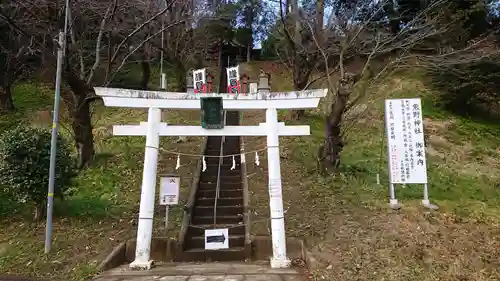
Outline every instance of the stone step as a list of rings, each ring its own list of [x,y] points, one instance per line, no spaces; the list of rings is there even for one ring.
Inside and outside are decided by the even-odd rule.
[[[232,166],[232,161],[231,161],[220,165],[221,169],[221,171],[228,172],[240,171],[241,169],[241,165],[238,160],[237,162],[236,160],[236,164],[233,170],[231,170]],[[208,171],[215,171],[217,172],[219,167],[219,163],[213,163],[207,162],[206,165],[207,169],[204,173]]]
[[[217,163],[220,161],[219,160],[225,163],[233,162],[232,161],[232,156],[233,154],[236,161],[239,156],[238,154],[240,153],[239,149],[235,148],[233,149],[224,149],[222,155],[223,156],[221,160],[221,155],[220,150],[218,150],[216,156],[218,157],[207,157],[206,156],[205,161],[210,160],[211,163]]]
[[[185,250],[182,255],[182,260],[186,261],[199,262],[213,262],[236,261],[245,261],[247,258],[247,254],[244,247],[238,247],[234,248],[217,250],[206,250],[203,248],[197,249],[193,249]]]
[[[215,222],[217,224],[233,224],[235,225],[243,222],[243,216],[237,215],[220,215],[218,214],[216,219]],[[191,222],[194,225],[203,225],[214,224],[214,219],[213,215],[201,215],[193,214],[193,216]]]
[[[241,197],[228,197],[230,198],[225,197],[227,198],[217,198],[217,205],[220,206],[238,206],[243,205],[243,198]],[[214,206],[215,204],[216,199],[215,197],[211,197],[203,198],[198,197],[195,202],[196,207],[197,206]]]
[[[243,193],[243,189],[228,189],[222,190],[223,189],[219,190],[219,198],[236,197],[241,197]],[[197,194],[197,198],[215,197],[216,191],[215,187],[214,189],[201,189],[203,190],[198,189]]]
[[[204,233],[203,235],[197,236],[188,236],[186,240],[185,241],[185,249],[204,249],[205,247],[205,238]],[[245,236],[243,235],[229,235],[229,241],[228,243],[230,248],[244,247],[245,243]]]
[[[240,150],[240,144],[238,143],[233,143],[227,141],[227,139],[225,143],[224,143],[222,148],[225,155],[230,154],[239,154]],[[217,155],[216,152],[219,152],[220,154],[220,143],[216,145],[218,146],[212,147],[206,147],[208,148],[204,151],[208,152],[205,154],[212,153],[209,155]]]
[[[225,190],[240,189],[241,187],[241,183],[239,182],[226,182],[221,180],[221,182],[219,184],[219,190]],[[217,189],[217,182],[200,182],[199,185],[198,190],[208,190]]]
[[[238,215],[243,214],[243,209],[244,209],[243,205],[239,205],[241,206],[217,206],[216,210],[216,214],[217,216],[234,215]],[[213,216],[214,214],[214,207],[212,206],[195,206],[194,211],[194,215],[198,215],[199,214],[205,216]]]
[[[243,280],[252,281],[261,280],[275,280],[298,281],[303,280],[298,268],[293,267],[281,269],[279,268],[270,268],[268,260],[263,260],[244,263],[225,262],[211,263],[169,263],[155,262],[155,266],[149,270],[143,271],[130,269],[129,264],[125,264],[113,269],[108,270],[104,272],[93,281],[142,281],[151,280],[172,281],[205,280],[203,281],[226,280],[240,281]]]
[[[238,171],[238,173],[229,174],[225,172],[220,176],[220,181],[226,183],[233,183],[242,184],[241,175]],[[200,178],[200,184],[203,183],[217,183],[217,174],[202,174]]]
[[[186,237],[191,236],[203,236],[205,232],[206,229],[223,229],[227,228],[230,236],[233,235],[245,235],[245,226],[242,222],[241,224],[218,224],[214,226],[213,224],[197,225],[193,225],[189,226],[187,232]]]

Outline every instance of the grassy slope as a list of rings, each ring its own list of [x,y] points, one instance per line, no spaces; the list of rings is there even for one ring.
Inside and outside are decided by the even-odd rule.
[[[500,280],[498,256],[500,256],[499,231],[500,175],[494,172],[500,167],[498,141],[500,134],[500,125],[485,124],[453,116],[433,107],[427,98],[433,94],[422,82],[422,77],[405,75],[388,79],[384,85],[370,96],[366,111],[349,132],[340,173],[336,177],[324,178],[317,174],[315,155],[322,138],[322,124],[319,111],[308,111],[307,120],[297,123],[310,123],[312,136],[281,138],[282,171],[284,207],[287,212],[287,234],[303,238],[309,249],[319,261],[319,266],[314,272],[318,280]],[[404,206],[400,212],[388,211],[388,195],[386,149],[382,142],[384,126],[383,121],[383,101],[385,93],[390,97],[424,97],[423,105],[429,139],[427,150],[430,198],[442,208],[437,212],[430,212],[419,205],[422,195],[422,186],[415,185],[397,188],[397,197]],[[268,215],[265,154],[261,153],[261,167],[249,166],[250,173],[256,173],[250,182],[253,195],[252,201],[255,211],[253,232],[260,234],[268,234],[268,221],[263,221]],[[288,76],[282,71],[272,78],[274,90],[289,90],[291,84]],[[246,138],[246,150],[265,148],[265,140],[261,138]],[[248,113],[244,122],[251,123],[263,121],[262,115]],[[377,185],[375,177],[379,170],[382,185]],[[253,65],[249,70],[256,73],[258,66]],[[254,157],[248,157],[247,163],[252,163]],[[263,68],[274,68],[268,65]]]
[[[0,210],[0,274],[16,274],[46,277],[53,279],[84,280],[96,273],[97,266],[110,251],[123,240],[135,235],[142,177],[142,164],[144,152],[144,137],[111,137],[111,128],[112,124],[132,124],[147,120],[147,112],[140,110],[105,108],[102,104],[95,107],[93,117],[95,142],[97,154],[95,161],[86,169],[82,171],[71,188],[75,190],[75,195],[62,202],[56,202],[55,209],[53,249],[49,255],[43,255],[45,222],[32,222],[29,207],[2,202]],[[16,113],[0,116],[0,132],[23,121],[35,126],[50,127],[53,89],[31,84],[24,84],[16,87],[14,94],[14,101],[18,109]],[[157,235],[176,235],[176,229],[180,224],[182,212],[179,207],[170,211],[169,230],[167,234],[162,226],[163,211],[157,209],[156,230]],[[201,138],[189,138],[187,143],[173,145],[175,138],[163,138],[161,144],[163,148],[198,154]],[[182,158],[182,168],[178,171],[182,175],[181,194],[181,202],[187,197],[186,191],[190,186],[196,158]],[[173,124],[180,123],[196,123],[199,117],[196,112],[173,112],[168,113],[168,122]],[[161,153],[158,173],[175,173],[176,156]],[[62,117],[61,133],[69,137],[67,118]]]
[[[442,206],[440,212],[429,212],[419,206],[422,190],[419,186],[398,188],[397,195],[404,205],[402,211],[395,213],[387,210],[387,171],[383,145],[381,151],[382,124],[382,92],[395,96],[425,96],[430,93],[417,77],[394,77],[373,96],[368,112],[351,130],[343,157],[342,173],[333,178],[324,178],[317,175],[315,161],[316,147],[321,142],[322,126],[319,111],[309,111],[307,117],[312,129],[311,137],[281,138],[282,172],[288,235],[302,237],[321,265],[314,274],[318,280],[498,280],[498,223],[498,177],[493,173],[498,167],[498,152],[495,143],[500,128],[454,117],[438,111],[425,101],[424,108],[430,133],[428,155],[431,200]],[[94,273],[99,262],[119,242],[135,233],[144,142],[143,138],[114,138],[109,136],[109,127],[114,124],[134,123],[145,120],[145,112],[123,109],[111,109],[98,106],[94,120],[96,141],[99,156],[94,164],[82,173],[74,186],[77,194],[65,202],[57,202],[53,252],[47,256],[43,255],[44,224],[31,222],[21,217],[2,217],[0,239],[0,273],[12,273],[82,280]],[[31,85],[22,85],[16,89],[15,101],[20,109],[16,114],[0,117],[0,129],[24,119],[41,126],[48,126],[46,110],[51,108],[51,90]],[[268,203],[265,153],[260,153],[261,167],[249,165],[255,213],[253,233],[268,234]],[[272,85],[274,90],[291,90],[291,84],[284,70],[272,63],[246,68],[254,80],[259,66],[273,72]],[[196,159],[183,159],[184,192],[190,180],[189,175]],[[194,123],[199,116],[195,113],[171,113],[168,120],[187,120]],[[261,138],[246,138],[246,150],[265,148],[265,140]],[[172,172],[175,159],[164,155],[159,172]],[[244,113],[244,123],[255,123],[263,120],[263,113]],[[173,149],[196,152],[200,141],[194,140]],[[178,225],[181,211],[175,210],[172,219]],[[376,185],[375,176],[380,168],[382,185]],[[160,215],[155,230],[163,234]],[[252,163],[254,156],[248,155],[248,163]],[[164,145],[171,145],[171,138]]]

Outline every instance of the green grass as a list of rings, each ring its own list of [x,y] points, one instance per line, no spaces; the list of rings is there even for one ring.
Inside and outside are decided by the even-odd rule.
[[[497,227],[500,222],[500,177],[495,172],[500,166],[498,147],[499,125],[477,120],[458,117],[435,106],[429,97],[434,93],[422,83],[420,77],[399,75],[386,80],[378,91],[370,93],[366,115],[357,121],[347,135],[340,168],[337,173],[326,177],[319,175],[316,161],[318,145],[323,142],[323,118],[318,111],[307,111],[305,119],[286,123],[311,125],[311,136],[280,138],[282,182],[287,234],[304,240],[309,250],[320,263],[314,274],[317,280],[499,280],[500,273],[487,257],[500,256]],[[427,151],[427,160],[430,200],[440,206],[440,211],[432,212],[422,207],[423,185],[396,186],[396,195],[403,207],[399,212],[393,212],[388,208],[389,192],[387,160],[383,117],[384,97],[421,97],[423,101],[423,113],[430,131],[427,135],[430,139]],[[269,217],[266,178],[262,175],[263,179],[254,177],[249,185],[254,194],[251,201],[255,208],[254,222]],[[255,234],[268,235],[269,222],[255,224],[252,230]],[[258,141],[246,140],[245,145],[248,150],[265,147],[265,140]],[[249,166],[249,173],[260,172],[266,168]],[[380,173],[380,186],[376,181],[376,174]],[[264,154],[261,158],[261,163],[267,163]],[[289,112],[281,111],[280,116],[286,116]],[[441,145],[437,140],[444,140]]]
[[[145,141],[145,137],[112,137],[111,126],[117,124],[137,124],[142,121],[147,121],[147,112],[141,109],[107,108],[98,101],[94,106],[92,119],[93,123],[96,156],[87,168],[82,170],[69,188],[71,195],[62,200],[56,200],[54,207],[54,233],[52,251],[47,255],[43,254],[45,221],[36,222],[32,220],[32,204],[22,204],[11,202],[0,192],[0,229],[0,274],[10,274],[42,277],[53,280],[87,280],[97,273],[98,264],[121,242],[134,236],[137,226]],[[40,112],[50,112],[53,104],[53,89],[31,83],[26,83],[15,86],[14,93],[15,112],[0,116],[0,133],[22,122],[28,125],[38,126],[50,129],[52,119],[40,120],[39,116]],[[174,170],[176,160],[174,156],[162,153],[160,156],[158,174],[178,174],[182,176],[180,205],[184,203],[190,187],[194,165],[196,158],[182,158],[183,167],[178,172]],[[182,219],[183,212],[181,208],[173,208],[170,213],[168,232],[163,229],[163,217],[158,214],[155,220],[155,235],[176,236]],[[183,151],[187,153],[198,153],[201,138],[189,138],[187,143],[172,145],[176,137],[161,138],[161,146],[167,149]],[[167,118],[169,124],[199,124],[199,114],[190,112],[168,111]],[[62,112],[60,134],[72,143],[69,120]],[[121,79],[137,79],[137,71],[127,71]],[[152,87],[160,77],[154,67]],[[175,83],[172,78],[171,85],[175,88]]]
[[[22,204],[6,201],[2,203],[0,226],[5,230],[0,235],[0,249],[3,248],[3,252],[0,256],[0,272],[10,274],[20,274],[32,276],[67,278],[71,280],[84,280],[96,272],[100,259],[109,249],[109,245],[102,247],[104,252],[100,253],[99,249],[87,250],[92,241],[106,233],[105,238],[110,245],[115,245],[106,236],[113,233],[117,218],[132,219],[127,213],[133,214],[133,208],[137,202],[137,192],[128,192],[133,188],[123,188],[128,185],[137,189],[140,174],[139,165],[144,141],[140,138],[121,139],[96,137],[96,148],[98,153],[91,166],[81,172],[69,190],[74,194],[63,201],[56,200],[54,208],[54,230],[53,251],[48,255],[43,254],[44,240],[44,222],[32,222],[32,211],[30,204]],[[4,131],[22,122],[29,124],[35,118],[38,110],[51,110],[53,89],[29,83],[17,85],[14,89],[14,100],[16,111],[0,117],[0,131]],[[102,105],[97,105],[95,117],[102,119],[107,115],[108,122],[117,122],[117,119],[113,120],[112,109],[109,113]],[[135,114],[124,112],[122,122],[139,121],[144,115],[143,111]],[[70,137],[64,129],[64,119],[62,119],[61,135]],[[51,119],[48,123],[36,125],[50,128]],[[89,256],[96,256],[95,260],[85,260]],[[128,148],[125,152],[119,151],[124,145]],[[102,241],[97,241],[96,246],[102,245]],[[99,126],[100,120],[93,125]]]
[[[367,115],[358,121],[348,133],[339,173],[325,178],[318,173],[316,163],[317,148],[323,140],[323,120],[318,111],[307,111],[306,121],[291,122],[311,125],[311,136],[280,138],[282,173],[288,235],[302,238],[323,267],[314,274],[319,280],[498,280],[500,275],[490,259],[500,256],[497,239],[500,210],[499,177],[495,172],[498,168],[498,141],[500,126],[476,120],[457,117],[434,106],[430,97],[433,92],[425,87],[418,76],[399,76],[386,82],[386,87],[370,96]],[[44,223],[32,222],[27,214],[1,219],[0,226],[4,231],[0,233],[0,272],[76,280],[84,280],[96,273],[98,264],[115,245],[134,234],[136,228],[144,145],[144,137],[112,137],[109,133],[109,125],[137,123],[146,119],[145,111],[111,108],[98,105],[93,116],[97,155],[91,166],[80,173],[71,189],[75,193],[66,200],[56,202],[53,253],[43,255]],[[430,200],[442,208],[437,212],[430,212],[419,205],[423,195],[421,185],[397,186],[397,197],[404,206],[400,212],[388,211],[388,177],[383,118],[383,99],[387,95],[391,97],[423,97],[423,116],[430,119],[429,126],[433,129],[427,152]],[[28,122],[36,110],[50,110],[53,91],[30,85],[15,88],[16,113],[0,117],[0,131],[23,120]],[[250,174],[255,174],[249,184],[253,195],[251,202],[258,220],[263,221],[252,229],[256,234],[268,234],[268,191],[265,173],[266,155],[261,153],[261,168],[248,164]],[[155,222],[156,234],[173,236],[182,216],[181,208],[174,208],[171,213],[171,231],[161,230],[161,215]],[[199,116],[168,111],[169,123],[199,124]],[[185,198],[193,166],[197,159],[181,159],[184,166],[181,201]],[[271,80],[274,90],[290,90],[289,75],[281,69]],[[165,146],[187,152],[197,152],[198,140],[170,147],[174,138],[165,138]],[[173,173],[176,159],[171,155],[164,155],[159,173]],[[265,148],[265,141],[260,139],[244,142],[247,150]],[[21,214],[27,206],[2,204],[0,208]],[[253,64],[249,70],[254,78],[261,65]],[[260,113],[245,113],[245,120],[253,120],[255,114],[263,120]],[[444,144],[435,143],[433,138],[446,140]],[[381,177],[381,185],[376,184],[377,172]],[[280,110],[280,117],[289,114]],[[431,148],[439,153],[431,154]]]
[[[0,133],[16,125],[21,121],[22,122],[26,121],[26,112],[40,110],[49,108],[53,103],[53,98],[50,97],[54,95],[54,90],[42,85],[36,85],[33,83],[25,83],[17,85],[13,88],[13,101],[16,108],[15,112],[0,114]]]

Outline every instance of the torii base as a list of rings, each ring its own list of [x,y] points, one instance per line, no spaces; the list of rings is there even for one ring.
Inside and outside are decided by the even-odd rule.
[[[271,258],[270,261],[270,267],[273,268],[290,268],[291,266],[291,260],[287,259],[283,260],[278,260]]]
[[[149,270],[153,267],[154,263],[154,261],[152,260],[150,260],[145,262],[141,261],[135,261],[133,262],[129,265],[130,269],[135,270]]]

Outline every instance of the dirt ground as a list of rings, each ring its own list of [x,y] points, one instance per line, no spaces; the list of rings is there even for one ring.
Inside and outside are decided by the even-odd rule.
[[[287,235],[304,239],[308,249],[318,262],[313,265],[313,275],[315,280],[430,280],[487,281],[500,280],[500,263],[497,259],[500,255],[500,231],[497,224],[472,218],[461,217],[446,209],[436,212],[426,210],[420,206],[418,201],[405,201],[403,210],[393,211],[387,207],[385,187],[379,187],[379,191],[362,190],[368,184],[363,180],[355,179],[348,174],[342,173],[334,180],[323,180],[317,175],[312,162],[314,150],[304,148],[315,141],[314,137],[280,137],[281,169]],[[251,204],[253,208],[253,224],[252,229],[254,234],[269,235],[269,215],[267,181],[267,161],[265,153],[259,153],[260,167],[254,164],[255,153],[249,153],[246,157],[250,178]],[[265,138],[247,138],[245,140],[245,151],[251,151],[266,148]],[[264,112],[250,112],[244,114],[244,124],[254,124],[263,121]],[[432,134],[431,143],[440,137],[436,134]],[[299,142],[301,148],[296,147]]]

